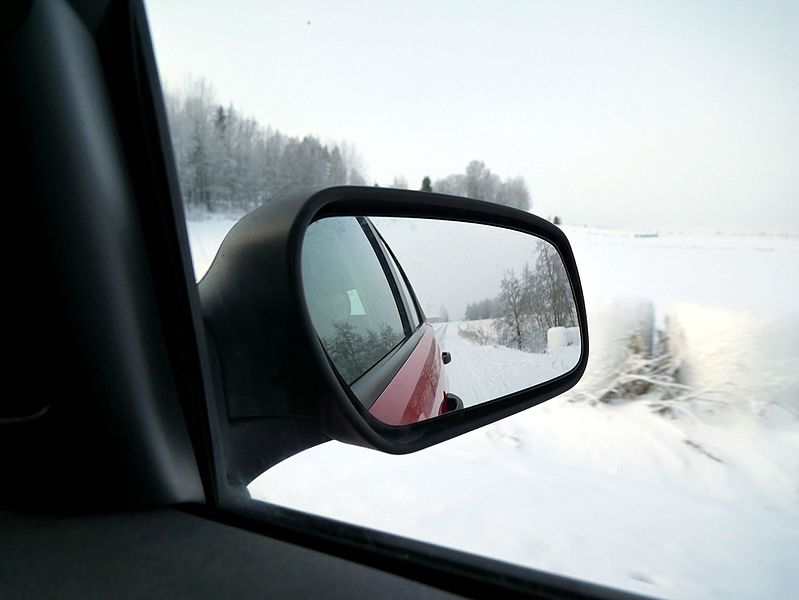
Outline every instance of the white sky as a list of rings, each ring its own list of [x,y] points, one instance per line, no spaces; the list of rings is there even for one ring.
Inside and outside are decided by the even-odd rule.
[[[315,134],[325,141],[350,140],[362,154],[370,179],[386,186],[399,174],[417,188],[425,174],[435,179],[463,170],[471,159],[480,159],[502,177],[524,175],[533,196],[533,212],[546,216],[558,213],[568,224],[650,229],[799,233],[799,2],[414,2],[293,2],[150,0],[146,1],[162,77],[169,86],[181,85],[189,74],[211,82],[221,103],[232,103],[261,122],[293,135]]]

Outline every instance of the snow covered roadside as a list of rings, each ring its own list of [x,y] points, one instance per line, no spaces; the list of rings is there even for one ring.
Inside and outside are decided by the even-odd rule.
[[[571,393],[490,426],[413,455],[396,457],[334,443],[325,444],[285,461],[254,481],[249,488],[253,497],[336,519],[650,595],[680,598],[779,598],[799,585],[799,574],[793,565],[799,558],[799,433],[795,419],[776,428],[735,407],[722,420],[701,410],[672,419],[653,414],[646,397],[605,406],[573,401],[586,386],[598,385],[606,371],[595,367]],[[638,323],[634,300],[605,303],[606,311],[627,307],[628,323]],[[491,373],[472,377],[478,395],[490,391]],[[471,362],[463,346],[448,367]],[[611,367],[614,353],[610,352],[595,364]],[[608,326],[598,330],[608,334],[619,329]],[[603,347],[595,335],[594,349]]]
[[[336,519],[534,567],[652,595],[681,598],[780,598],[799,584],[796,568],[799,521],[795,498],[796,479],[789,477],[799,450],[796,435],[784,431],[778,438],[757,428],[741,425],[723,432],[698,425],[689,435],[681,426],[652,414],[640,403],[609,412],[557,398],[510,419],[414,455],[396,457],[328,443],[280,464],[249,486],[253,497]],[[698,440],[724,457],[718,463],[685,441]]]
[[[651,412],[646,397],[609,406],[570,401],[586,386],[596,385],[605,370],[595,368],[573,392],[493,425],[411,456],[395,457],[333,443],[314,448],[273,468],[249,486],[254,497],[332,518],[530,566],[656,596],[703,598],[777,598],[799,585],[799,575],[792,565],[799,557],[799,436],[795,423],[774,428],[737,409],[721,422],[699,411],[690,417],[667,419]],[[601,304],[612,313],[625,306],[628,326],[648,309],[633,310],[635,299]],[[617,332],[618,326],[598,329],[607,335]],[[597,364],[611,365],[612,352]]]
[[[780,402],[795,400],[797,346],[796,299],[799,287],[794,271],[799,255],[798,240],[673,236],[633,238],[568,229],[583,279],[588,304],[592,357],[587,374],[574,392],[486,428],[413,455],[396,457],[330,442],[289,459],[258,478],[250,487],[252,497],[345,521],[656,596],[703,598],[785,598],[799,586],[799,422],[777,411],[761,419],[741,403],[721,412],[692,411],[673,420],[651,413],[645,398],[609,405],[570,401],[582,389],[600,386],[624,358],[624,343],[634,328],[664,327],[667,313],[685,333],[679,349],[694,384],[713,387],[715,382],[734,380],[739,399],[771,395],[770,373],[781,376]],[[189,224],[198,275],[206,268],[231,222],[213,219]]]

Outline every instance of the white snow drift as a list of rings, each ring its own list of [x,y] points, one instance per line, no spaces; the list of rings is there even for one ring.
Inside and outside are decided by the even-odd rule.
[[[799,392],[797,388],[799,348],[798,278],[799,240],[791,238],[660,235],[656,237],[633,237],[606,231],[567,229],[581,272],[589,311],[590,361],[585,377],[572,392],[498,423],[410,456],[392,456],[336,443],[323,444],[274,467],[249,485],[254,498],[479,554],[657,596],[701,598],[789,598],[799,586]],[[692,390],[673,419],[652,413],[653,393],[604,404],[583,400],[612,381],[629,357],[632,347],[650,353],[657,329],[668,333],[670,349],[680,366],[675,376]],[[453,334],[456,323],[436,325],[447,343],[461,344],[448,368],[451,379],[465,381],[473,397],[504,394],[515,385],[513,376],[496,376],[502,367],[463,350],[480,343]],[[211,220],[190,223],[190,235],[198,277],[204,272],[231,221]],[[468,258],[484,260],[473,249]]]

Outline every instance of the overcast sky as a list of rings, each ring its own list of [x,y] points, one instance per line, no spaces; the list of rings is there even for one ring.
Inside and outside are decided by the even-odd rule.
[[[351,141],[362,155],[370,180],[387,186],[399,174],[417,188],[425,174],[435,179],[463,170],[471,159],[480,159],[502,177],[524,175],[533,196],[533,212],[545,216],[558,214],[569,224],[663,230],[676,229],[799,233],[799,2],[451,2],[262,2],[147,0],[161,75],[169,87],[179,86],[190,75],[208,80],[222,103],[232,103],[261,122],[293,135],[315,134],[325,141]]]

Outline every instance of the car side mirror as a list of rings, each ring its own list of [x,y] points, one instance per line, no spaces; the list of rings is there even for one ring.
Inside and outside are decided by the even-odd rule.
[[[203,313],[217,366],[218,409],[226,415],[231,439],[246,428],[249,447],[258,446],[258,422],[269,432],[272,458],[262,456],[259,467],[328,438],[394,453],[412,452],[483,426],[552,398],[575,385],[584,372],[588,356],[587,322],[580,280],[569,241],[560,229],[534,215],[497,204],[437,194],[368,187],[334,187],[275,200],[246,215],[231,229],[199,288]],[[282,450],[273,446],[279,427],[293,428],[297,434]]]
[[[561,256],[554,244],[522,232],[479,223],[400,217],[330,216],[313,221],[306,230],[302,248],[301,273],[306,304],[314,329],[340,381],[371,415],[387,425],[406,425],[448,414],[456,407],[473,407],[556,379],[576,367],[582,350],[573,290]],[[458,360],[448,368],[454,355]]]

